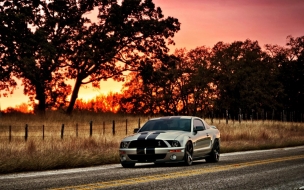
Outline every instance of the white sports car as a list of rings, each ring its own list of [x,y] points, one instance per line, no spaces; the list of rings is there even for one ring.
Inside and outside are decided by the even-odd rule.
[[[121,164],[124,167],[134,167],[136,163],[144,162],[165,163],[181,162],[187,165],[191,165],[194,160],[204,159],[208,162],[218,162],[220,155],[220,131],[214,126],[210,126],[202,118],[191,116],[169,116],[165,117],[162,117],[150,119],[139,129],[134,130],[135,134],[127,137],[122,140],[119,151]]]

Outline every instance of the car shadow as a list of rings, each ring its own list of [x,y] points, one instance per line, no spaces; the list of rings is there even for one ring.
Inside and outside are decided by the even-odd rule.
[[[138,163],[138,165],[137,163],[133,169],[136,168],[162,168],[171,167],[169,168],[174,167],[188,167],[190,166],[185,166],[184,163],[156,163],[158,164],[150,163]],[[192,164],[192,166],[205,164],[209,164],[205,161],[194,161]]]

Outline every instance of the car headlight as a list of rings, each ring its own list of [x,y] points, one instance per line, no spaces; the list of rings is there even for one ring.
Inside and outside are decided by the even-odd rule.
[[[128,148],[130,142],[128,141],[123,141],[122,143],[121,141],[120,148]]]
[[[171,146],[174,147],[180,147],[180,145],[179,141],[175,140],[174,140],[171,142]]]

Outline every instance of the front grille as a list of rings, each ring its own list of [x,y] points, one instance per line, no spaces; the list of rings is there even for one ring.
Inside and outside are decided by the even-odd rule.
[[[160,140],[134,140],[136,141],[131,141],[128,148],[153,148],[160,147],[158,148],[164,147],[168,147],[164,141]]]
[[[143,155],[128,155],[128,156],[131,160],[135,160],[145,162],[151,162],[155,161],[159,159],[164,159],[166,156],[166,154],[147,154]]]

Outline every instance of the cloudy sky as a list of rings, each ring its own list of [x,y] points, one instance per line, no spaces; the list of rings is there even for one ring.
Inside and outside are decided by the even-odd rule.
[[[177,48],[186,48],[189,50],[203,45],[211,47],[220,41],[228,43],[239,40],[243,41],[247,39],[257,40],[262,47],[266,44],[276,44],[284,46],[286,42],[286,37],[290,35],[297,37],[304,35],[304,0],[153,0],[156,6],[161,7],[165,16],[171,16],[179,19],[181,23],[181,29],[174,38],[176,45],[170,47],[172,53]],[[112,81],[106,81],[101,83],[101,89],[91,89],[90,85],[86,88],[82,88],[78,98],[87,99],[92,98],[101,93],[106,93],[110,91],[119,92],[121,88],[121,83],[117,83]],[[23,95],[22,91],[23,87],[20,85],[13,95],[8,98],[1,97],[0,102],[1,110],[9,106],[14,106],[28,101],[27,97]]]

